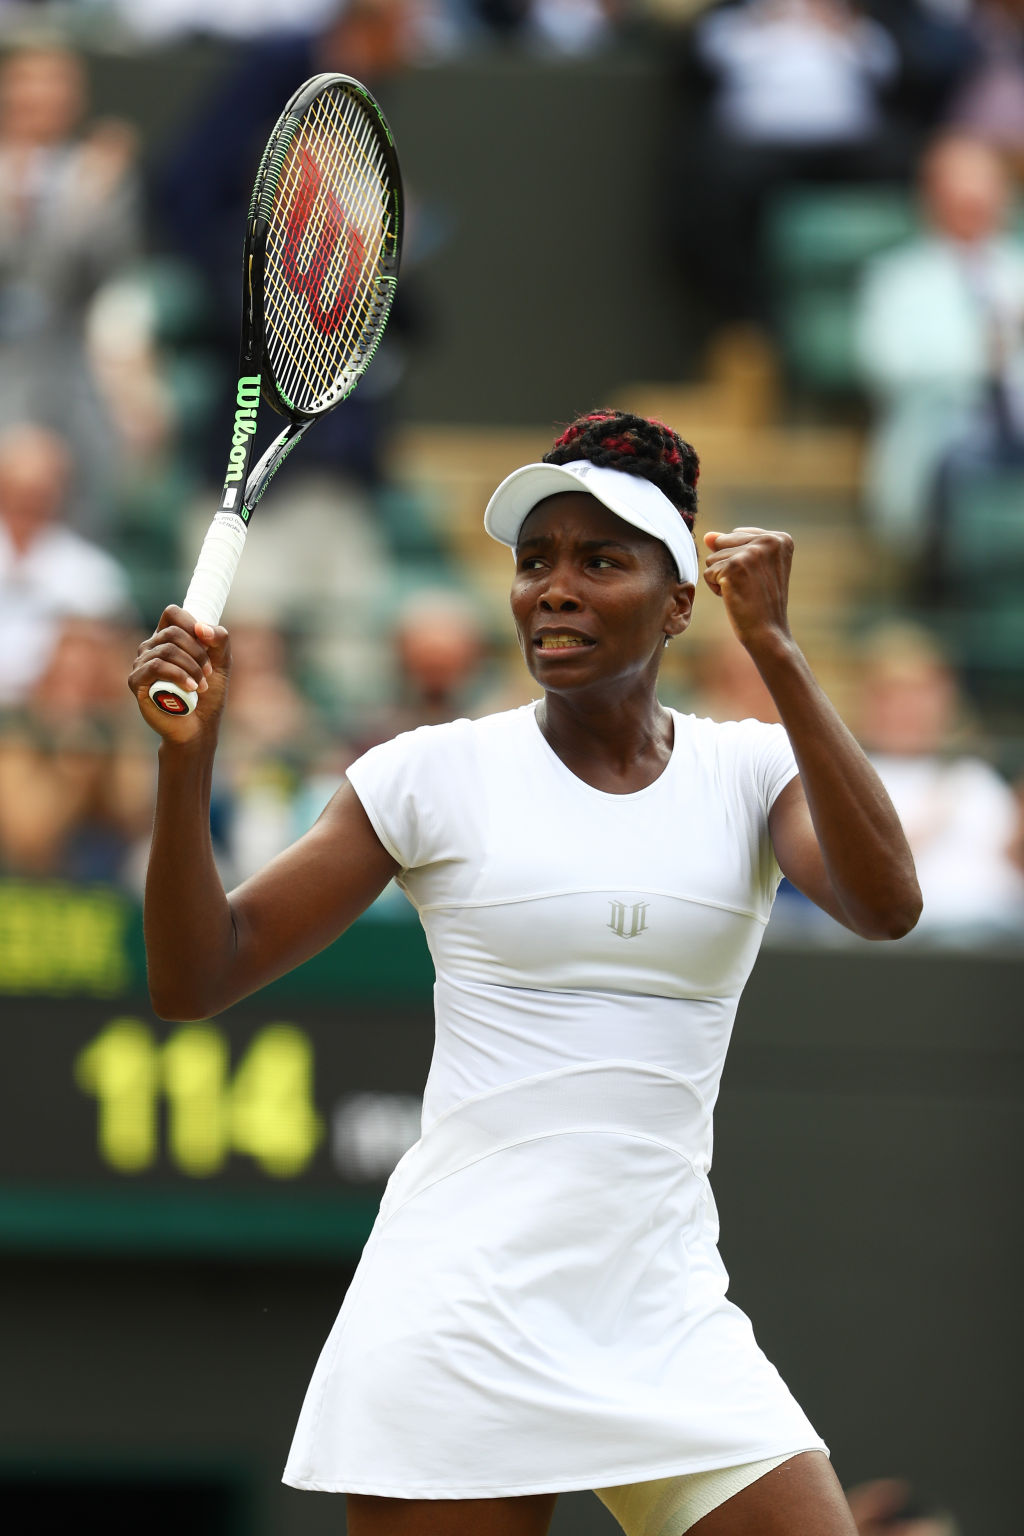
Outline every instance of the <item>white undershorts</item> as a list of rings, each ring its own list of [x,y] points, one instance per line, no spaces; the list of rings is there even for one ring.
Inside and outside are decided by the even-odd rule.
[[[594,1490],[597,1496],[619,1522],[627,1536],[683,1536],[696,1522],[771,1470],[800,1452],[789,1453],[749,1463],[621,1486]]]

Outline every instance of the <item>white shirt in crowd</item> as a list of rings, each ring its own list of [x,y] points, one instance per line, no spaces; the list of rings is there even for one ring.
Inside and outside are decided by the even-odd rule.
[[[42,532],[23,555],[18,555],[4,526],[0,520],[0,651],[5,659],[0,675],[0,705],[11,705],[23,699],[47,666],[63,617],[123,618],[131,611],[127,574],[112,556],[66,527],[57,525]]]
[[[876,92],[894,73],[899,62],[896,47],[888,33],[875,22],[850,15],[848,26],[826,25],[815,15],[819,8],[805,0],[752,0],[748,5],[715,12],[698,25],[697,43],[700,54],[719,75],[721,90],[716,109],[719,122],[732,136],[745,141],[768,144],[840,144],[862,141],[880,126]]]
[[[1015,831],[1018,813],[1014,794],[991,766],[979,758],[962,757],[950,760],[929,756],[903,757],[878,754],[871,758],[900,818],[913,853],[924,904],[916,932],[921,938],[943,932],[952,937],[1024,930],[1024,875],[1012,864],[1008,851]]]

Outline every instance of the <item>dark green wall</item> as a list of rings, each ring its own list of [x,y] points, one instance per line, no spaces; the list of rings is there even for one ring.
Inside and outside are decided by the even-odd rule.
[[[411,73],[393,85],[387,97],[411,190],[450,225],[449,241],[420,270],[434,335],[428,354],[415,358],[404,399],[411,416],[420,419],[529,424],[568,419],[576,412],[613,401],[616,388],[637,378],[679,378],[690,370],[681,286],[661,244],[665,200],[681,191],[671,180],[670,88],[655,57],[630,55],[540,68],[529,59],[493,57],[465,66]]]
[[[380,91],[396,134],[412,208],[405,270],[423,314],[423,338],[410,350],[401,408],[414,420],[506,424],[566,421],[577,411],[610,401],[619,386],[639,378],[677,379],[690,371],[685,300],[662,238],[667,200],[677,197],[671,84],[653,45],[578,63],[541,63],[527,54],[494,52],[467,61],[407,71]],[[139,124],[148,163],[156,165],[187,115],[197,110],[235,60],[228,49],[198,45],[131,57],[97,54],[90,61],[96,104]]]

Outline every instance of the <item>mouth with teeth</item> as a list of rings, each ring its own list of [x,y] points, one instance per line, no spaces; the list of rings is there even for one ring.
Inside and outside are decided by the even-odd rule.
[[[538,648],[545,650],[576,648],[585,648],[595,643],[584,637],[572,634],[548,633],[538,637],[535,643]]]

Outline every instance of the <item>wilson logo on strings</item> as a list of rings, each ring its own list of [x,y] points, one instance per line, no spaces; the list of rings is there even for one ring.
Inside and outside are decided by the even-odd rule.
[[[349,308],[366,259],[364,243],[331,190],[323,185],[319,166],[306,148],[299,148],[300,183],[289,215],[281,258],[281,269],[291,291],[307,300],[311,325],[323,335],[337,329]],[[345,267],[330,308],[325,308],[321,296],[325,280],[333,264],[336,247],[343,233],[346,241]],[[324,208],[317,244],[304,267],[299,267],[299,255],[318,195],[321,191]]]
[[[611,919],[607,926],[620,937],[627,939],[636,937],[647,929],[646,915],[649,907],[649,902],[638,902],[630,906],[620,901],[610,901]]]

